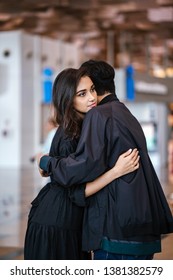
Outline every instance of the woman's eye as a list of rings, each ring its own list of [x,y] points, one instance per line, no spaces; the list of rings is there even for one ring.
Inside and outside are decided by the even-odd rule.
[[[85,92],[81,92],[78,96],[82,96],[80,97],[85,96]]]

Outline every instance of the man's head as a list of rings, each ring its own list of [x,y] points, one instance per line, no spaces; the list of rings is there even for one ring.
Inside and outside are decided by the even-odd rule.
[[[81,69],[84,71],[85,75],[88,75],[94,83],[96,91],[98,95],[99,96],[103,95],[106,93],[111,93],[115,94],[115,87],[114,80],[115,72],[113,67],[104,61],[88,60],[81,65],[80,69]]]

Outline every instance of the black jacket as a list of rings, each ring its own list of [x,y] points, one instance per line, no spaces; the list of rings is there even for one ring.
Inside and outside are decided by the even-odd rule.
[[[49,157],[43,157],[40,167],[52,173],[54,179],[64,186],[91,181],[113,166],[119,155],[131,148],[138,148],[140,156],[140,168],[136,171],[126,175],[114,181],[95,195],[88,199],[88,206],[85,211],[84,228],[84,249],[97,249],[104,235],[111,239],[132,240],[138,240],[143,241],[148,240],[148,236],[156,236],[165,233],[173,232],[173,219],[161,186],[147,152],[146,141],[143,131],[139,123],[123,103],[121,103],[114,95],[110,95],[103,99],[99,105],[88,112],[84,120],[81,135],[76,152],[65,159],[57,159]]]

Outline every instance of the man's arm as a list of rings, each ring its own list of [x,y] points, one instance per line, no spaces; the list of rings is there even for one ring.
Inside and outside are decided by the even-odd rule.
[[[93,108],[86,116],[83,125],[81,135],[77,148],[76,152],[70,155],[66,158],[60,159],[47,156],[42,157],[40,161],[40,168],[44,170],[48,173],[53,175],[54,180],[55,180],[60,184],[66,186],[90,181],[101,175],[107,169],[106,160],[106,144],[107,142],[106,137],[106,133],[108,122],[102,115]]]

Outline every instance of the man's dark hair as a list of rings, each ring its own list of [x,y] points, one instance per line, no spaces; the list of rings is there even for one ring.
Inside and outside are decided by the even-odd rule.
[[[98,95],[104,95],[106,91],[107,92],[115,94],[115,86],[114,82],[115,72],[113,67],[109,64],[104,61],[91,60],[87,60],[89,61],[84,62],[79,69],[79,70],[84,71],[85,75],[89,76],[93,82]]]

